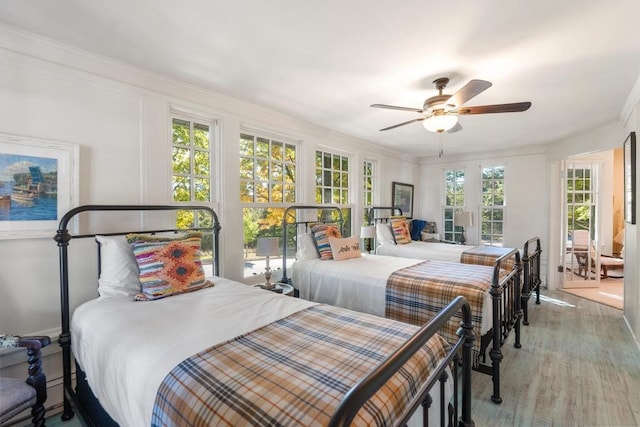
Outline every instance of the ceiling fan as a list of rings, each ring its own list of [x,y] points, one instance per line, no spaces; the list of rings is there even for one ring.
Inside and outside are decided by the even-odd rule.
[[[530,107],[532,102],[524,102],[467,107],[463,107],[463,104],[493,85],[490,81],[478,80],[471,80],[462,88],[452,95],[442,94],[449,81],[448,77],[435,79],[433,82],[439,94],[424,100],[423,109],[388,105],[384,104],[372,104],[371,107],[416,112],[423,116],[411,120],[387,127],[379,130],[385,131],[415,122],[422,121],[425,128],[433,132],[440,133],[446,132],[450,133],[460,131],[462,127],[458,122],[458,115],[464,115],[498,113],[527,111]]]

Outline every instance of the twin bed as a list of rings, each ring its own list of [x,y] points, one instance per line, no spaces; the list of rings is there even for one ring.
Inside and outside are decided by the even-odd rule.
[[[376,226],[377,244],[375,254],[426,260],[435,260],[494,266],[495,259],[509,252],[511,248],[466,245],[453,242],[437,241],[414,241],[404,244],[396,244],[389,226],[389,221],[393,215],[402,215],[401,209],[392,207],[371,207],[368,214],[368,221]],[[534,237],[524,243],[521,253],[521,260],[523,269],[521,295],[523,314],[523,325],[529,325],[528,302],[535,291],[535,303],[540,305],[540,292],[541,280],[540,267],[541,245],[539,237]],[[503,267],[511,267],[507,265]]]
[[[464,264],[442,261],[428,261],[406,258],[366,254],[342,260],[320,258],[313,245],[309,231],[317,229],[318,224],[336,224],[338,228],[342,228],[342,213],[339,208],[328,206],[291,206],[285,210],[282,227],[284,242],[289,242],[291,232],[296,236],[297,252],[289,277],[286,264],[287,252],[284,246],[283,281],[290,281],[304,299],[329,304],[419,325],[429,320],[446,306],[448,300],[462,294],[471,305],[475,334],[479,337],[474,347],[474,369],[493,376],[493,401],[500,404],[500,363],[502,359],[501,347],[513,329],[515,333],[514,347],[520,348],[521,289],[520,280],[521,259],[519,251],[513,249],[494,259],[492,266]],[[439,333],[449,341],[455,340],[456,320],[450,320]],[[335,244],[345,245],[339,238]]]
[[[428,324],[419,326],[274,293],[218,277],[218,241],[221,228],[216,213],[208,207],[145,205],[141,206],[91,205],[72,209],[61,220],[55,239],[59,248],[62,326],[59,342],[63,351],[64,421],[79,411],[88,425],[348,425],[398,425],[425,416],[429,424],[471,426],[471,351],[474,339],[471,309],[463,297],[454,298]],[[83,284],[77,277],[86,277],[88,251],[83,248],[96,241],[99,297],[80,304],[71,315],[72,292],[96,286],[95,279]],[[455,315],[459,338],[451,343],[436,333]],[[175,229],[177,211],[192,213],[198,226]],[[213,277],[202,279],[202,253],[211,250]],[[188,287],[172,286],[171,275],[190,278]],[[69,232],[69,223],[78,224],[74,227],[89,232]],[[76,386],[71,380],[75,358]],[[85,243],[70,245],[76,239]]]

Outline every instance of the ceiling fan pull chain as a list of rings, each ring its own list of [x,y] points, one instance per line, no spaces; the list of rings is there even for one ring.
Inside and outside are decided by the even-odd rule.
[[[440,159],[443,155],[443,133],[445,132],[439,132],[439,152],[438,156]]]

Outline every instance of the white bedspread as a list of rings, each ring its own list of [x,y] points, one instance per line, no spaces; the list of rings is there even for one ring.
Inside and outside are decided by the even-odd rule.
[[[396,270],[417,264],[421,260],[385,256],[369,255],[363,255],[362,257],[339,261],[331,261],[316,259],[301,261],[295,261],[292,267],[292,278],[293,284],[300,292],[300,297],[308,300],[332,305],[380,316],[385,316],[385,290],[388,277]]]
[[[133,302],[130,297],[101,298],[87,302],[76,309],[71,322],[73,350],[76,359],[86,373],[90,386],[103,406],[116,422],[124,426],[150,426],[152,409],[158,387],[168,372],[186,358],[217,343],[222,342],[287,316],[315,304],[308,301],[281,295],[216,277],[214,287],[186,294],[148,302]],[[135,348],[135,357],[131,356]]]
[[[437,242],[432,242],[412,241],[411,243],[398,245],[394,244],[389,244],[379,245],[376,249],[376,254],[381,255],[428,260],[436,260],[454,262],[460,262],[461,254],[465,251],[476,247],[469,245],[461,245]]]
[[[311,301],[328,304],[380,316],[385,316],[386,294],[386,286],[389,276],[395,271],[425,261],[418,259],[379,255],[365,255],[361,257],[339,261],[320,260],[319,258],[301,261],[295,261],[292,266],[292,284],[300,291],[300,297]],[[492,325],[492,298],[488,295],[484,300],[481,330],[482,335],[490,330]]]

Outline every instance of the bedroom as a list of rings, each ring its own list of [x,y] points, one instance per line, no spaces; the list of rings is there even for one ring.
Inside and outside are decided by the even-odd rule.
[[[440,179],[442,169],[452,167],[474,171],[479,165],[508,165],[510,215],[520,220],[506,223],[505,243],[516,246],[535,233],[543,239],[546,277],[550,288],[557,282],[553,260],[559,256],[550,239],[560,235],[556,218],[553,174],[562,158],[621,146],[629,131],[638,131],[638,78],[640,74],[636,55],[626,62],[626,73],[635,72],[624,88],[615,86],[616,79],[600,80],[597,67],[588,77],[594,87],[623,93],[608,120],[583,126],[580,132],[564,134],[539,145],[527,144],[527,138],[540,135],[519,135],[507,152],[496,147],[477,152],[464,152],[469,145],[456,145],[453,137],[444,136],[444,158],[437,159],[438,139],[417,125],[415,145],[425,152],[422,157],[345,133],[281,111],[279,107],[264,108],[260,93],[244,99],[198,86],[200,69],[190,69],[192,79],[183,82],[99,55],[10,27],[11,13],[17,6],[16,2],[3,2],[0,11],[2,18],[0,55],[1,133],[79,145],[77,203],[168,203],[171,197],[169,128],[174,114],[215,122],[215,161],[212,206],[220,213],[223,225],[222,264],[225,277],[243,281],[243,228],[238,191],[240,184],[237,142],[240,134],[253,132],[285,138],[300,144],[299,161],[311,165],[317,150],[348,156],[357,172],[363,160],[375,161],[378,170],[374,200],[382,205],[391,202],[391,182],[412,183],[416,190],[415,211],[421,216],[431,216],[434,199],[438,205],[440,188],[425,183]],[[49,237],[0,240],[2,300],[0,304],[0,324],[6,329],[27,333],[47,332],[55,337],[60,323],[57,248]],[[532,78],[528,91],[498,95],[501,73],[478,69],[468,69],[456,81],[456,89],[472,78],[485,78],[495,83],[486,93],[496,97],[489,102],[508,102],[529,99],[529,93],[561,90],[552,86],[542,87]],[[413,98],[400,98],[407,82],[424,79],[429,72],[405,77],[363,99],[343,100],[368,110],[373,101],[413,105]],[[638,267],[625,268],[625,284],[630,284],[624,312],[633,334],[640,337],[640,304]],[[314,203],[315,176],[313,167],[300,167],[298,181],[298,202]],[[627,257],[637,259],[638,226],[628,225],[626,245]],[[380,127],[412,117],[387,115],[377,110],[376,123],[370,132],[377,134]],[[351,202],[354,212],[362,211],[359,176],[355,175]],[[419,97],[430,96],[434,91],[430,80],[420,83]],[[480,117],[476,120],[517,121],[522,118],[502,116],[494,118]],[[278,72],[266,73],[265,81],[278,86]],[[330,57],[336,74],[344,57]],[[330,105],[316,106],[337,121]],[[311,99],[296,106],[301,111],[316,103]],[[571,99],[556,100],[568,109],[574,107]],[[500,136],[490,132],[478,137],[489,140]],[[39,5],[52,16],[64,13]],[[240,56],[246,67],[255,66],[249,58]],[[230,59],[220,53],[220,69]],[[471,133],[475,125],[467,120],[464,128]],[[293,19],[285,10],[279,10],[284,20]],[[317,74],[311,84],[316,85],[325,77]],[[361,223],[355,220],[351,229],[358,230]],[[111,46],[114,56],[122,46]],[[111,25],[131,25],[125,20]],[[448,72],[448,66],[432,72]],[[547,124],[538,133],[547,134]],[[306,94],[304,86],[295,92]],[[97,37],[95,44],[107,42]],[[378,62],[382,54],[369,60]],[[233,40],[222,40],[233,47]],[[41,17],[43,26],[48,20]]]

